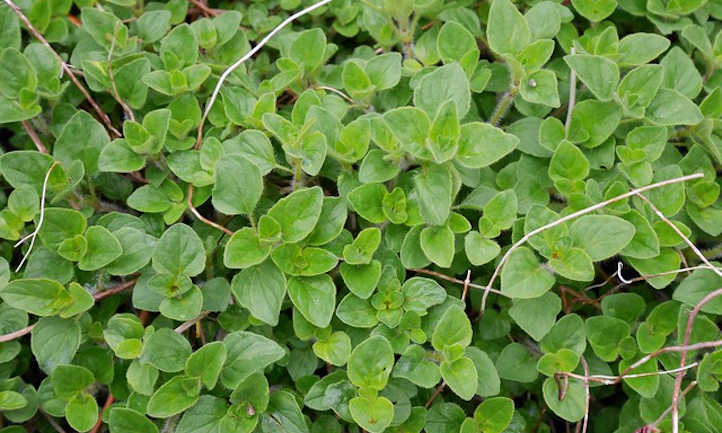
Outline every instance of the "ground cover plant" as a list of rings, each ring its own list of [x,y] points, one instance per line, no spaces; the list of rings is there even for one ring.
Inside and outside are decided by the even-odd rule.
[[[248,0],[244,1],[2,0],[0,12],[0,433],[38,432],[185,433],[394,433],[721,432],[720,381],[722,377],[722,270],[714,260],[722,254],[722,205],[717,171],[722,163],[722,0]]]

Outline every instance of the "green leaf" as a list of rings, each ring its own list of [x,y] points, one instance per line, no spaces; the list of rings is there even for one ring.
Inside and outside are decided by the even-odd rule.
[[[565,61],[576,74],[579,78],[600,101],[607,101],[611,100],[617,87],[619,80],[619,68],[615,63],[605,57],[582,54],[569,55],[564,57]]]
[[[462,309],[457,307],[452,307],[447,309],[435,327],[432,336],[432,344],[435,349],[440,351],[452,346],[458,346],[465,347],[469,345],[471,341],[472,335],[471,323]]]
[[[433,227],[427,227],[422,230],[420,239],[421,241],[421,247],[428,259],[440,267],[447,268],[451,266],[454,254],[454,233],[446,226],[435,226]]]
[[[699,269],[692,272],[692,274],[684,278],[674,291],[673,298],[678,301],[692,306],[696,305],[704,298],[722,285],[722,277],[719,277],[714,271],[706,269]],[[713,314],[722,314],[722,301],[718,298],[712,298],[701,307],[700,311]]]
[[[20,409],[27,406],[28,402],[26,398],[21,394],[13,391],[0,391],[0,409],[4,411],[8,411]]]
[[[192,354],[186,361],[185,370],[186,375],[193,377],[199,377],[202,383],[206,388],[211,389],[215,387],[224,363],[227,357],[227,351],[222,342],[216,341],[205,345]]]
[[[368,183],[360,186],[352,190],[348,195],[348,200],[355,211],[363,218],[373,223],[381,223],[385,221],[386,217],[383,210],[383,199],[388,192],[382,183]]]
[[[381,231],[377,228],[373,227],[362,230],[357,236],[352,243],[345,246],[343,252],[345,263],[352,265],[360,265],[370,263],[374,253],[377,249],[381,241]]]
[[[598,261],[606,259],[620,252],[623,248],[627,246],[633,238],[635,233],[635,227],[630,223],[618,217],[607,215],[586,215],[575,220],[570,227],[570,231],[574,244],[579,246],[587,252],[593,261]]]
[[[420,108],[425,111],[431,117],[435,117],[437,112],[445,102],[450,100],[455,102],[458,118],[463,118],[470,109],[471,94],[469,81],[459,63],[453,63],[437,68],[432,72],[425,75],[420,81],[414,91],[413,101],[415,106]]]
[[[40,316],[51,316],[58,313],[60,309],[66,306],[72,301],[70,295],[62,285],[54,280],[42,278],[29,278],[27,279],[19,279],[12,281],[3,288],[0,292],[0,298],[10,306]]]
[[[539,297],[530,299],[517,299],[513,301],[513,305],[509,310],[509,314],[516,323],[536,341],[540,341],[551,329],[556,321],[557,316],[561,310],[561,299],[554,293],[548,292]]]
[[[235,275],[231,283],[233,294],[238,303],[248,310],[256,318],[272,326],[277,326],[281,308],[286,292],[286,280],[282,272],[270,261],[266,260],[262,263],[245,269],[241,272]]]
[[[31,332],[31,346],[32,352],[40,368],[49,375],[58,365],[69,364],[72,360],[79,347],[81,340],[81,331],[80,324],[75,319],[62,319],[58,317],[47,317],[39,320]]]
[[[93,396],[85,392],[81,392],[70,399],[65,407],[65,416],[70,426],[78,431],[83,432],[89,431],[96,423],[98,416],[98,406]]]
[[[489,262],[498,256],[500,252],[500,248],[497,243],[482,236],[479,232],[471,231],[465,236],[465,252],[470,263],[476,266],[479,266]]]
[[[560,319],[545,336],[540,343],[542,351],[546,353],[552,353],[557,352],[562,349],[569,349],[580,355],[583,354],[586,347],[586,338],[584,325],[583,321],[579,315],[573,313],[565,316]]]
[[[366,64],[365,69],[371,82],[377,90],[385,90],[394,88],[399,82],[401,78],[402,66],[401,68],[402,57],[399,53],[391,52],[372,57]]]
[[[556,149],[550,163],[548,170],[549,177],[555,180],[560,179],[565,179],[571,181],[583,180],[589,173],[589,161],[581,150],[569,141],[563,140]]]
[[[353,350],[348,360],[347,374],[350,381],[355,385],[362,388],[370,388],[378,391],[385,387],[392,368],[394,363],[394,357],[392,348],[388,341],[383,337],[379,335],[375,335],[368,338],[356,346]]]
[[[148,402],[147,411],[150,416],[158,418],[168,418],[174,415],[182,412],[190,408],[198,401],[201,384],[200,378],[194,377],[189,377],[184,375],[180,375],[172,378],[155,391]]]
[[[111,433],[158,433],[158,429],[153,423],[140,413],[132,409],[116,406],[109,409],[108,422]]]
[[[219,160],[215,167],[215,183],[213,188],[212,199],[213,206],[221,212],[230,215],[240,214],[251,215],[263,191],[263,181],[262,174],[258,167],[247,159],[241,156],[232,155]]]
[[[555,108],[561,106],[558,93],[558,85],[556,75],[550,70],[543,69],[529,74],[522,82],[520,94],[525,101],[535,104],[540,104]]]
[[[462,357],[453,361],[445,361],[441,363],[440,368],[441,376],[454,393],[464,400],[470,400],[475,394],[478,386],[477,379],[477,371],[475,365],[469,358]]]
[[[503,348],[497,359],[495,364],[500,378],[523,383],[530,383],[535,381],[538,375],[536,368],[536,360],[532,358],[527,348],[523,345],[519,343],[511,343]]]
[[[558,384],[554,378],[548,378],[544,381],[543,390],[544,400],[556,415],[570,422],[576,422],[582,419],[585,413],[585,390],[582,382],[575,380],[570,380],[565,392],[561,401],[559,398],[560,394]]]
[[[643,65],[653,60],[663,53],[670,45],[669,40],[663,36],[651,33],[634,33],[626,36],[619,41],[619,57],[617,60],[621,67]]]
[[[205,267],[206,253],[202,241],[193,229],[186,225],[182,224],[174,224],[165,231],[156,244],[153,254],[152,259],[153,268],[160,273],[166,273],[178,276],[183,275],[194,276],[202,272]]]
[[[514,410],[514,403],[511,399],[504,397],[495,397],[484,400],[474,411],[474,420],[477,422],[482,433],[500,433],[506,430],[512,421]]]
[[[617,6],[617,0],[572,0],[572,4],[577,12],[589,20],[596,23],[601,21],[613,13]]]
[[[462,165],[469,168],[480,168],[488,166],[504,157],[515,149],[519,145],[519,140],[516,136],[506,133],[501,129],[486,123],[476,122],[473,122],[462,125],[460,132],[459,147],[456,159]]]
[[[121,244],[115,236],[103,226],[91,226],[86,230],[85,238],[87,241],[87,251],[80,260],[78,264],[79,269],[87,271],[99,269],[113,262],[123,254],[123,250]]]
[[[262,423],[263,433],[269,433],[283,431],[295,433],[310,433],[304,417],[293,395],[284,391],[271,393],[268,409],[263,416]]]
[[[320,187],[306,188],[300,189],[281,199],[269,210],[267,214],[275,219],[279,224],[281,228],[281,234],[283,241],[291,243],[300,241],[307,237],[313,230],[317,223],[321,213],[323,202],[323,193]]]
[[[501,276],[501,287],[503,292],[514,298],[518,298],[527,299],[539,297],[548,291],[553,285],[555,281],[554,277],[543,267],[539,263],[534,253],[528,247],[520,247],[511,253],[507,262],[502,269]]]
[[[338,331],[331,334],[328,338],[320,339],[313,344],[313,352],[321,359],[335,366],[343,366],[349,358],[352,349],[350,337],[342,331]]]
[[[369,264],[355,265],[351,265],[344,262],[340,265],[339,270],[344,282],[350,291],[355,295],[363,299],[367,299],[372,293],[379,281],[381,275],[382,263],[376,260],[372,260]]]
[[[89,387],[95,382],[95,378],[92,372],[82,366],[70,365],[59,365],[55,368],[50,376],[50,379],[55,395],[64,399],[69,399]]]
[[[79,160],[83,162],[86,172],[91,173],[95,173],[98,168],[98,159],[101,151],[110,140],[105,128],[86,111],[80,110],[65,124],[60,134],[53,147],[53,156],[68,167],[74,160]]]
[[[696,104],[689,99],[677,90],[663,88],[659,90],[656,96],[648,106],[646,112],[646,116],[648,120],[655,124],[666,126],[679,125],[695,125],[699,123],[703,120],[703,116]]]
[[[147,338],[143,347],[143,351],[140,360],[151,365],[164,372],[177,372],[183,370],[186,362],[191,353],[190,343],[182,336],[168,328],[162,328],[157,330]]]
[[[242,269],[262,263],[268,256],[271,251],[272,245],[260,239],[254,228],[244,227],[232,235],[225,247],[223,258],[224,265],[229,268],[236,269]]]
[[[227,351],[227,359],[221,373],[221,384],[230,389],[234,389],[247,378],[257,371],[261,371],[267,366],[281,359],[285,353],[284,349],[274,341],[260,335],[244,331],[239,331],[228,334],[223,341]]]
[[[494,0],[489,11],[488,24],[486,31],[489,47],[495,52],[502,55],[509,55],[514,56],[527,46],[531,39],[531,32],[524,16],[519,12],[514,4],[508,0]]]
[[[587,337],[596,355],[606,362],[611,362],[617,359],[620,341],[629,335],[631,330],[629,324],[621,319],[605,316],[595,316],[586,319],[585,326]]]
[[[384,397],[379,397],[369,398],[362,396],[350,399],[349,408],[354,420],[364,429],[372,433],[379,433],[383,432],[393,419],[394,413],[394,407],[392,403]]]
[[[313,71],[322,64],[326,46],[326,37],[324,32],[319,28],[315,28],[304,31],[297,35],[290,47],[289,53],[289,57],[299,65],[303,65],[306,72]]]
[[[295,307],[299,310],[306,319],[314,325],[321,328],[328,326],[333,315],[335,305],[336,289],[332,279],[328,275],[324,274],[311,277],[291,277],[288,282],[288,294]]]
[[[430,165],[425,167],[414,177],[414,184],[419,202],[419,211],[424,221],[432,225],[444,225],[449,215],[454,193],[452,176],[447,166],[443,165]]]

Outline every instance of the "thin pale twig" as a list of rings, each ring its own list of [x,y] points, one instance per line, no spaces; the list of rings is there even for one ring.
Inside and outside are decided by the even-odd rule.
[[[670,370],[665,370],[650,372],[628,374],[616,376],[604,375],[581,375],[570,372],[560,372],[557,374],[569,376],[568,377],[584,381],[585,380],[602,384],[603,385],[614,385],[620,382],[621,380],[654,376],[659,376],[669,374],[673,374],[683,370],[687,370],[695,367],[699,365],[698,361],[682,367]]]
[[[101,119],[110,133],[120,138],[123,135],[113,126],[109,117],[100,107],[87,90],[77,78],[74,71],[52,47],[42,35],[38,32],[16,4],[11,0],[3,0],[14,12],[25,25],[33,36],[37,39],[45,46],[50,49],[56,59],[60,62],[62,69],[70,78],[83,95],[88,102],[93,108],[96,113]]]
[[[216,85],[206,106],[200,123],[198,129],[197,139],[195,147],[197,149],[201,147],[203,134],[203,127],[206,119],[210,112],[224,82],[232,72],[258,52],[264,46],[279,32],[286,26],[300,17],[309,13],[331,2],[333,0],[322,0],[290,16],[282,22],[270,32],[255,46],[242,57],[226,69],[221,75]]]
[[[471,270],[467,270],[466,278],[465,278],[464,282],[464,286],[461,298],[461,301],[464,302],[468,293],[469,286],[471,281],[470,278],[471,274]]]
[[[133,280],[126,282],[107,290],[94,294],[93,297],[96,302],[114,294],[118,293],[134,285],[137,280],[133,278]],[[0,336],[0,343],[14,340],[30,333],[36,324],[33,324],[19,330],[6,334]]]
[[[576,91],[577,87],[576,80],[576,74],[573,68],[570,68],[570,86],[569,99],[566,118],[565,125],[565,133],[568,137],[570,126],[571,126],[572,116],[576,100]],[[575,47],[571,47],[570,53],[573,55],[576,53]]]
[[[21,122],[24,129],[33,142],[37,150],[42,153],[47,154],[49,153],[48,149],[44,145],[37,133],[32,126],[29,121],[26,120]]]
[[[112,59],[117,37],[118,27],[122,23],[117,23],[112,40],[107,59],[107,67],[109,80],[111,84],[111,92],[113,97],[119,104],[123,110],[125,114],[126,118],[135,121],[135,117],[132,110],[120,96],[117,87],[112,69]]]
[[[466,284],[465,281],[452,277],[433,271],[425,269],[418,268],[412,268],[408,271],[433,276],[443,280],[463,285]],[[469,282],[468,287],[488,291],[495,294],[506,297],[510,297],[508,295],[498,290],[485,286]]]
[[[589,416],[590,396],[590,386],[588,378],[589,376],[589,366],[584,356],[581,356],[580,359],[584,369],[585,377],[584,381],[585,391],[585,411],[583,420],[582,425],[582,433],[586,433],[587,429]]]
[[[187,204],[189,209],[194,216],[202,222],[210,226],[222,231],[230,236],[234,235],[232,231],[223,226],[208,219],[201,215],[192,203],[193,193],[194,189],[192,184],[188,184]]]
[[[657,430],[657,426],[664,420],[671,410],[673,410],[674,404],[665,410],[653,423],[648,425],[648,430],[653,432]],[[679,398],[682,398],[692,390],[697,383],[697,381],[692,381],[685,389],[681,394]]]
[[[30,244],[27,250],[16,269],[16,273],[20,270],[31,252],[35,242],[35,240],[42,226],[44,220],[45,202],[48,181],[51,173],[55,166],[56,166],[60,163],[55,160],[50,166],[45,176],[42,188],[40,206],[40,215],[34,231],[17,242],[14,246],[16,248],[20,246],[30,239]]]
[[[183,333],[184,332],[188,329],[194,326],[196,322],[198,322],[210,314],[210,311],[203,311],[199,316],[193,319],[187,321],[175,328],[175,332],[179,333]]]
[[[713,272],[722,277],[722,271],[711,263],[689,238],[683,234],[681,230],[660,211],[648,198],[641,194],[637,194],[637,196],[646,202],[660,219],[673,229],[677,235],[681,237],[684,241],[701,261],[707,265]]]
[[[501,269],[514,251],[534,236],[540,233],[563,223],[605,207],[608,205],[646,191],[672,184],[700,178],[704,176],[703,172],[667,180],[644,186],[596,204],[560,218],[557,220],[533,230],[526,234],[511,246],[504,255],[495,269],[487,285],[491,287],[499,275]],[[488,293],[487,291],[482,298],[481,311],[483,313]]]
[[[688,345],[691,337],[694,321],[705,304],[722,295],[722,287],[709,293],[701,300],[697,304],[694,308],[690,311],[684,335],[683,345]],[[672,398],[672,411],[673,425],[672,427],[673,433],[677,433],[679,428],[679,417],[678,404],[683,377],[687,370],[683,370],[676,374]],[[680,368],[685,366],[688,350],[682,350],[680,356]]]

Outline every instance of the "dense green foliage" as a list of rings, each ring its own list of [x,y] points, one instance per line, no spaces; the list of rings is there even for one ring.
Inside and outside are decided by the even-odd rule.
[[[722,285],[722,273],[703,261],[721,254],[722,204],[717,173],[722,164],[722,0],[334,0],[296,18],[238,68],[227,69],[293,13],[313,4],[308,0],[168,0],[20,0],[0,2],[0,322],[0,432],[107,431],[114,433],[382,433],[552,433],[574,429],[598,433],[648,431],[722,433],[720,319],[722,300],[716,297],[691,314],[694,305]],[[568,215],[625,194],[629,195],[527,236],[531,232]],[[712,341],[705,350],[658,349]],[[664,181],[673,182],[636,194],[631,191]]]

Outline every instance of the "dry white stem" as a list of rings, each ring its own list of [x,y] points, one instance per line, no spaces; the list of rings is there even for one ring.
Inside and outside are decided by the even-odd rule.
[[[300,17],[309,13],[331,2],[333,0],[322,0],[290,16],[276,27],[269,33],[255,46],[248,52],[224,71],[221,75],[216,85],[206,106],[198,129],[198,133],[196,147],[199,147],[202,140],[203,125],[210,112],[223,84],[229,75],[242,64],[249,59],[255,54],[264,46],[279,32],[286,26]]]
[[[709,267],[713,272],[722,277],[722,271],[711,263],[709,261],[704,255],[694,244],[691,240],[682,233],[680,229],[661,212],[648,198],[641,194],[636,195],[646,202],[660,219],[672,228],[684,241],[692,250],[699,259]]]
[[[201,320],[210,314],[210,311],[203,311],[198,317],[187,321],[175,328],[175,332],[180,334],[195,325],[195,323]]]
[[[604,385],[615,385],[622,379],[629,379],[653,376],[659,376],[669,374],[673,374],[699,366],[699,362],[695,362],[688,365],[670,370],[665,370],[650,372],[631,374],[627,374],[618,376],[602,375],[593,375],[585,376],[573,373],[560,373],[565,375],[582,381],[586,380],[600,383]]]
[[[587,362],[583,355],[580,359],[584,369],[585,376],[584,380],[585,392],[585,412],[583,420],[582,429],[582,433],[587,433],[588,420],[589,416],[590,396],[589,371],[589,367]]]
[[[666,417],[676,404],[674,404],[669,407],[660,415],[658,419],[653,422],[653,423],[648,425],[648,431],[653,431],[651,432],[657,431],[657,427]],[[683,398],[686,394],[690,392],[697,383],[697,381],[692,381],[685,389],[681,394],[679,398]],[[674,430],[674,423],[673,428]],[[678,430],[678,425],[677,428]]]
[[[55,166],[60,164],[56,161],[51,164],[46,174],[43,182],[40,205],[40,215],[34,231],[17,242],[14,246],[16,248],[20,246],[30,239],[30,244],[26,252],[23,256],[15,272],[19,271],[25,262],[31,252],[35,242],[35,240],[42,226],[44,219],[45,201],[48,181],[51,173]]]
[[[635,281],[625,279],[622,273],[623,263],[619,260],[617,267],[617,271],[616,273],[620,281],[625,284],[631,284]]]
[[[565,125],[565,134],[568,135],[571,123],[572,115],[576,100],[576,74],[574,70],[570,68],[570,85],[569,100],[568,104],[566,120]],[[571,47],[570,54],[574,55],[576,52],[575,47]]]
[[[563,217],[553,222],[533,230],[525,235],[510,247],[504,255],[495,269],[486,287],[491,287],[500,273],[501,269],[508,259],[512,252],[528,241],[532,237],[544,231],[586,214],[590,213],[616,202],[646,191],[676,183],[683,182],[703,177],[704,173],[696,173],[694,174],[667,180],[644,186],[596,204]],[[482,297],[481,310],[482,314],[485,308],[488,291]]]
[[[343,92],[339,90],[332,87],[319,85],[314,88],[321,89],[332,92],[340,96],[349,102],[355,105],[355,101],[350,97]]]

